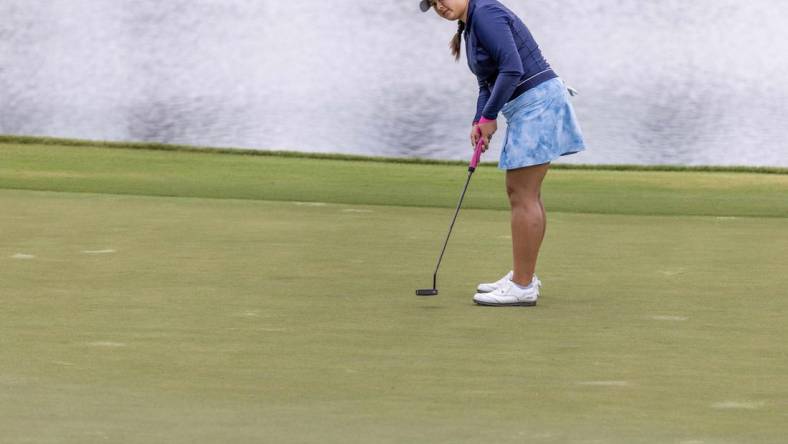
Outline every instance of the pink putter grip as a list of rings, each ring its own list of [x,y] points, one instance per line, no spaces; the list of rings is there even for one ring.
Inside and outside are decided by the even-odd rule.
[[[474,153],[469,165],[469,168],[475,170],[477,167],[481,157],[484,141],[481,137],[476,145]]]
[[[482,153],[482,149],[484,145],[484,140],[481,136],[481,131],[477,124],[484,124],[490,122],[494,122],[494,119],[488,119],[482,116],[476,124],[476,130],[480,137],[475,149],[473,157],[470,163],[469,168],[475,170],[478,165]]]

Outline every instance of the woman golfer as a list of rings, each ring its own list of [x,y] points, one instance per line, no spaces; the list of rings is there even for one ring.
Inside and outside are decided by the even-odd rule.
[[[444,19],[459,22],[458,30],[450,44],[455,59],[459,60],[461,40],[464,36],[469,69],[478,77],[479,93],[470,138],[474,147],[481,136],[485,152],[497,127],[496,119],[500,111],[506,117],[507,128],[498,167],[506,171],[506,186],[511,208],[511,229],[513,253],[513,269],[497,282],[478,285],[474,300],[477,304],[503,306],[531,306],[537,304],[541,283],[534,273],[538,254],[545,233],[546,219],[540,193],[541,185],[551,162],[560,156],[578,153],[586,148],[565,86],[548,64],[527,27],[516,15],[496,0],[421,0],[420,7],[425,12],[432,8]]]

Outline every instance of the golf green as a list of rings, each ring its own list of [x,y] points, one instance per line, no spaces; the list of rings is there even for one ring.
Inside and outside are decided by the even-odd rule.
[[[471,301],[476,283],[497,279],[510,268],[509,222],[500,172],[484,166],[475,175],[440,271],[438,298],[416,298],[415,289],[430,286],[434,265],[466,173],[462,166],[405,164],[86,147],[0,144],[0,442],[29,443],[263,443],[784,443],[788,434],[788,187],[787,175],[726,172],[551,171],[544,187],[549,226],[537,270],[545,288],[536,308],[476,307]]]

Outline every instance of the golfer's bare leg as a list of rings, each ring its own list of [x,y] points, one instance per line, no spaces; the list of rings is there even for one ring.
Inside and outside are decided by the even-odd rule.
[[[543,202],[541,199],[541,193],[540,191],[538,198],[542,216],[543,223],[542,226],[542,232],[539,240],[539,244],[541,247],[541,244],[544,238],[546,230],[546,213],[544,209]]]
[[[514,274],[512,280],[518,284],[525,286],[530,284],[535,270],[538,253],[546,230],[546,218],[540,196],[541,185],[549,167],[549,163],[530,167],[507,171],[506,182],[511,208],[511,223],[513,254],[513,268]]]

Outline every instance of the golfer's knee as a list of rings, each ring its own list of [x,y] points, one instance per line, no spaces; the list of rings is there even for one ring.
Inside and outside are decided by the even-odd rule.
[[[507,186],[507,193],[511,207],[516,207],[523,208],[539,204],[539,194],[526,189]]]

